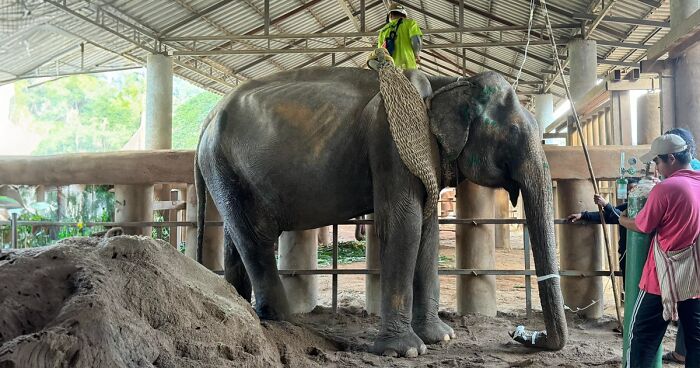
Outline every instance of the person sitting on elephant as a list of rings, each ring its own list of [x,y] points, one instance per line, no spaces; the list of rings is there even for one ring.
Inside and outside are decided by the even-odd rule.
[[[385,48],[393,58],[396,67],[406,70],[413,69],[417,69],[417,64],[420,60],[420,53],[422,46],[422,33],[416,21],[407,17],[407,13],[404,7],[400,4],[392,3],[389,7],[386,25],[380,30],[379,34],[377,47]]]

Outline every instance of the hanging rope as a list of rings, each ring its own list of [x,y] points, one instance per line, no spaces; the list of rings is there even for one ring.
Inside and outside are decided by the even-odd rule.
[[[556,64],[558,73],[564,86],[570,104],[579,138],[582,146],[588,169],[594,188],[595,194],[599,194],[599,188],[597,180],[593,171],[592,165],[586,143],[585,143],[581,127],[580,118],[575,107],[568,83],[564,76],[563,69],[557,50],[553,31],[551,25],[547,8],[546,0],[541,0],[545,17],[546,25],[551,43],[553,54]],[[604,214],[602,206],[598,205],[598,209],[601,221],[609,267],[610,271],[610,277],[612,284],[618,322],[622,327],[621,304],[620,299],[615,280],[612,255],[611,253],[609,237],[606,226]]]
[[[521,75],[524,65],[527,59],[529,45],[530,43],[530,36],[532,27],[534,11],[535,7],[534,0],[530,0],[530,8],[528,24],[527,35],[527,41],[525,47],[524,53],[524,57],[521,64],[517,74],[514,82],[512,86],[513,90],[517,90],[518,85],[519,83],[519,79]]]

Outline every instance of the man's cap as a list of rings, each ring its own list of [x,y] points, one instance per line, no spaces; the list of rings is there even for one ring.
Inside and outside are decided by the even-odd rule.
[[[681,152],[687,149],[687,144],[680,136],[673,134],[665,134],[658,137],[652,142],[650,151],[646,154],[642,155],[640,159],[642,163],[645,163],[654,160],[655,156]]]
[[[389,5],[388,13],[397,13],[402,14],[407,17],[407,13],[403,5],[393,2]]]

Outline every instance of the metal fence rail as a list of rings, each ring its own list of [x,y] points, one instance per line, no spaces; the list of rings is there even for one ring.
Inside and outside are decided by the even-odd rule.
[[[474,269],[442,268],[438,270],[439,275],[450,276],[460,276],[464,275],[477,276],[485,275],[506,276],[525,276],[526,315],[530,316],[532,311],[532,295],[531,278],[537,274],[530,267],[530,244],[528,228],[525,219],[464,219],[444,218],[438,220],[439,224],[446,225],[459,225],[514,224],[523,225],[523,234],[524,270]],[[332,269],[291,269],[279,270],[279,275],[332,275],[332,304],[333,312],[337,311],[338,282],[338,275],[359,275],[380,274],[380,269],[338,269],[338,225],[373,224],[374,220],[368,219],[364,220],[348,220],[332,225],[333,230],[332,243]],[[17,214],[13,213],[10,221],[0,221],[0,227],[11,226],[11,248],[17,248],[17,227],[22,226],[65,227],[92,227],[96,226],[113,227],[121,226],[126,227],[196,227],[196,222],[183,221],[143,222],[86,222],[82,223],[74,222],[24,221],[17,220]],[[559,275],[565,277],[579,277],[583,278],[609,276],[612,272],[604,270],[591,271],[573,270],[560,270]],[[561,225],[578,226],[593,225],[593,223],[580,222],[572,223],[563,219],[555,219],[553,223]],[[224,226],[222,221],[206,221],[205,226]],[[613,271],[614,275],[620,277],[620,271]],[[224,271],[213,271],[221,276]]]

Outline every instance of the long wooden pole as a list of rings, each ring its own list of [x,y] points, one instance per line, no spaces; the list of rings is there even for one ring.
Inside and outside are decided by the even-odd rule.
[[[574,103],[568,83],[564,77],[563,68],[559,58],[546,4],[546,0],[540,0],[543,7],[547,27],[549,34],[554,56],[557,66],[557,71],[564,86],[573,113],[576,126],[586,160],[588,171],[594,187],[595,194],[599,195],[599,189],[597,180],[594,173],[586,142],[583,137],[579,115],[576,111]],[[613,290],[617,317],[619,326],[622,326],[621,305],[620,299],[615,280],[613,265],[614,262],[612,258],[608,233],[606,227],[604,212],[602,206],[598,205],[598,209],[601,221],[610,273],[610,277]]]

